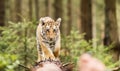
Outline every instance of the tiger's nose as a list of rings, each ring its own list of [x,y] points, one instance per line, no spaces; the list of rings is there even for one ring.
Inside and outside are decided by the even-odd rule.
[[[50,41],[54,40],[52,39],[54,38],[50,38]]]

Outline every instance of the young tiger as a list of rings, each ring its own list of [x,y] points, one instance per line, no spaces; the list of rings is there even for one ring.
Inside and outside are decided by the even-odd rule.
[[[38,61],[39,61],[46,59],[50,59],[48,58],[53,59],[57,58],[60,52],[60,30],[59,29],[61,21],[61,18],[59,18],[55,21],[49,17],[42,17],[44,18],[40,18],[38,27],[37,28],[36,35],[37,39],[36,37],[37,41],[37,45],[38,57]]]

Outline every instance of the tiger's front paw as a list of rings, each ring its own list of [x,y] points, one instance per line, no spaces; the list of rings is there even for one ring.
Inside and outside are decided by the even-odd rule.
[[[47,60],[51,59],[49,60],[55,60],[55,56],[53,55],[48,55],[48,57],[47,55],[45,59]]]

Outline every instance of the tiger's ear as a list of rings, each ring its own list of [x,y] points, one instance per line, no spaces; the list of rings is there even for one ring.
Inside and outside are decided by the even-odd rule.
[[[39,23],[40,24],[43,26],[44,24],[45,26],[44,19],[42,18],[40,18]]]
[[[60,26],[61,20],[61,18],[58,18],[56,21],[57,25]]]

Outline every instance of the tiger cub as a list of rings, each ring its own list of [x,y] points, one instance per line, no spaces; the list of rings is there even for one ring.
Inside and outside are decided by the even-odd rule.
[[[44,17],[40,18],[38,27],[37,28],[36,33],[37,45],[38,57],[38,61],[39,61],[46,59],[50,59],[48,58],[53,59],[58,58],[60,51],[60,29],[59,29],[61,21],[61,18],[59,18],[55,21],[49,17]]]

